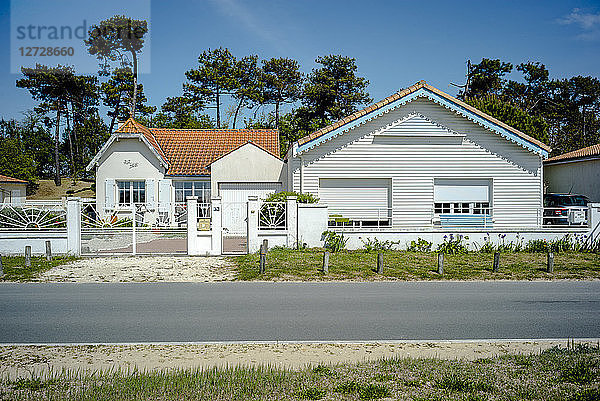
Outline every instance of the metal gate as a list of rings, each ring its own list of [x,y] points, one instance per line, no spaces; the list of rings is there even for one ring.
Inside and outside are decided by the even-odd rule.
[[[243,254],[248,252],[247,229],[247,202],[222,202],[222,254]]]
[[[129,205],[111,210],[98,211],[95,202],[82,203],[81,214],[81,254],[87,256],[127,255],[136,254],[187,254],[187,210],[185,204],[172,204],[156,209],[144,204]]]

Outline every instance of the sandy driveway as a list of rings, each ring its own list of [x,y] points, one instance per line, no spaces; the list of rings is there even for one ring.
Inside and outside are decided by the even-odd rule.
[[[565,346],[566,341],[540,340],[541,341],[453,342],[405,342],[383,343],[311,343],[203,344],[149,344],[127,345],[70,345],[50,346],[26,345],[20,346],[0,345],[0,376],[13,378],[17,376],[29,377],[30,372],[43,373],[50,370],[59,371],[63,368],[85,370],[103,370],[119,367],[127,369],[136,367],[141,370],[244,365],[253,366],[268,364],[291,368],[299,368],[310,365],[373,360],[385,357],[435,357],[445,359],[465,359],[470,360],[507,354],[523,354],[536,353],[556,345]]]
[[[210,282],[230,280],[234,278],[233,265],[224,258],[216,257],[189,257],[158,256],[154,257],[122,257],[86,258],[55,267],[39,276],[38,281],[49,282]]]

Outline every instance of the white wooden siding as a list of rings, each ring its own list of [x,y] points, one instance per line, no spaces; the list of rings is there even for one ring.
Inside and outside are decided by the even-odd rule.
[[[433,213],[434,178],[491,179],[493,188],[492,201],[494,207],[495,227],[533,226],[537,224],[537,209],[542,205],[541,157],[427,99],[420,98],[351,130],[302,154],[304,165],[302,190],[319,196],[319,178],[342,178],[389,177],[392,181],[392,205],[395,226],[430,227]],[[387,130],[391,128],[398,134],[402,134],[398,121],[406,118],[412,114],[424,116],[435,124],[419,118],[408,120],[414,130],[424,134],[421,141],[418,134],[410,141],[401,141],[396,145],[389,141],[382,143],[374,140],[374,136],[383,135],[388,136]],[[293,187],[295,191],[300,191],[300,159],[298,155],[290,161]],[[455,134],[460,139],[451,143],[430,141],[425,138],[431,132]]]

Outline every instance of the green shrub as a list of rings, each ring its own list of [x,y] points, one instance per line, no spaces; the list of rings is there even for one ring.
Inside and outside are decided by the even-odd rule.
[[[336,387],[336,392],[342,393],[345,394],[350,394],[357,393],[361,390],[362,386],[358,383],[354,381],[351,381],[343,383]]]
[[[445,377],[436,383],[438,388],[444,389],[452,391],[469,392],[475,392],[480,391],[489,392],[493,390],[493,386],[487,383],[481,382],[475,382],[459,376],[454,373],[450,375]]]
[[[324,247],[332,252],[338,252],[345,249],[348,239],[344,237],[343,233],[339,234],[333,231],[326,231],[322,233],[322,238],[324,241]]]
[[[308,204],[317,203],[320,199],[309,193],[302,193],[287,191],[283,192],[269,194],[265,199],[265,202],[285,202],[289,196],[293,196],[297,198],[297,203],[303,203]]]
[[[390,240],[381,241],[376,238],[370,239],[372,238],[367,238],[366,241],[359,237],[364,247],[366,252],[374,252],[387,251],[392,250],[393,247],[399,243],[399,241],[388,241]]]
[[[431,252],[432,244],[433,246],[432,242],[427,241],[419,237],[417,241],[412,240],[410,244],[407,248],[407,251],[414,252]]]
[[[577,384],[588,384],[592,382],[596,378],[597,374],[593,369],[594,365],[589,362],[580,360],[573,364],[569,364],[566,368],[562,370],[560,377],[560,381],[565,382]]]
[[[327,391],[323,389],[316,387],[311,387],[309,388],[308,388],[298,392],[298,397],[302,399],[313,400],[319,400],[325,397]]]
[[[35,378],[29,379],[20,378],[15,381],[10,386],[15,389],[20,390],[40,391],[45,389],[56,384],[57,384],[57,380],[43,380],[39,378]]]
[[[391,394],[387,387],[377,384],[369,384],[362,387],[359,392],[359,398],[362,400],[370,400],[382,398],[387,397]]]
[[[447,254],[454,255],[458,255],[467,254],[468,250],[466,240],[468,240],[468,236],[463,236],[459,234],[455,236],[452,234],[444,235],[444,242],[437,247],[437,252]]]
[[[583,391],[576,394],[569,399],[569,401],[596,401],[600,400],[600,388],[592,388],[594,389],[589,389],[583,390]]]

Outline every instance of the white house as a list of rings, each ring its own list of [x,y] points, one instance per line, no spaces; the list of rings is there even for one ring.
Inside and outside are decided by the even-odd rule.
[[[295,191],[314,194],[329,207],[329,225],[333,227],[426,230],[438,227],[507,228],[540,227],[544,184],[542,163],[550,150],[548,146],[445,93],[422,81],[295,142],[288,152],[288,187]]]
[[[544,173],[547,186],[547,192],[554,193],[568,193],[581,194],[586,196],[593,202],[600,202],[600,144],[590,146],[547,159],[544,163]]]
[[[18,179],[11,177],[0,175],[0,203],[7,204],[23,204],[26,200],[26,191],[28,182],[23,180]]]
[[[282,178],[285,174],[283,161],[279,157],[279,140],[277,130],[229,129],[167,129],[147,128],[130,118],[116,130],[86,168],[96,170],[96,201],[98,214],[102,216],[112,216],[131,211],[132,204],[142,205],[146,222],[151,223],[158,221],[172,225],[177,225],[177,206],[183,207],[188,197],[197,195],[199,204],[207,205],[206,214],[210,211],[209,205],[212,197],[221,196],[224,202],[232,203],[246,201],[249,195],[263,196],[281,189]]]

